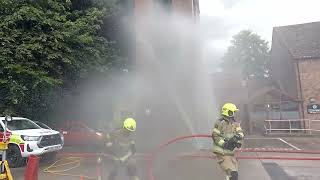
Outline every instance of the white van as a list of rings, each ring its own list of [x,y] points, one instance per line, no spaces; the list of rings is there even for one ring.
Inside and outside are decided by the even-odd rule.
[[[11,168],[12,167],[17,167],[22,166],[26,158],[30,155],[35,155],[39,156],[44,155],[55,155],[56,152],[62,149],[64,143],[64,139],[62,134],[57,131],[49,129],[44,129],[42,128],[32,121],[28,119],[20,117],[13,117],[12,120],[7,122],[7,130],[11,135],[7,152],[7,160]],[[3,135],[5,124],[5,117],[0,117],[0,125],[1,123],[0,130]]]

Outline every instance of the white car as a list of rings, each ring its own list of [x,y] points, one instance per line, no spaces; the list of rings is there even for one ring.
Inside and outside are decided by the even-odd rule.
[[[28,119],[20,117],[13,117],[12,120],[7,122],[7,130],[11,135],[7,152],[7,160],[11,168],[12,167],[17,167],[22,166],[26,159],[29,155],[33,155],[42,156],[49,155],[51,156],[56,154],[56,152],[62,149],[64,143],[64,139],[62,135],[57,131],[49,129],[44,129],[32,121]],[[3,134],[5,125],[5,117],[0,117],[0,123],[1,125],[0,130]]]

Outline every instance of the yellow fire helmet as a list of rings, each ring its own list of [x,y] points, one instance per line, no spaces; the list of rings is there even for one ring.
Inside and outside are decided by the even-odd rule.
[[[222,108],[222,112],[221,114],[227,117],[234,117],[235,112],[239,111],[239,110],[235,104],[231,103],[227,103],[223,105]]]
[[[123,124],[123,128],[129,131],[134,132],[136,129],[136,121],[132,118],[128,118],[124,120]]]

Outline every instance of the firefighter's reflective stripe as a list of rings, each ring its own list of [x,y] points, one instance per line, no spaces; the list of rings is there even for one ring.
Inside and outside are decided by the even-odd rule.
[[[221,134],[220,130],[219,130],[216,128],[214,128],[213,131],[214,134]]]
[[[120,160],[124,161],[128,159],[129,157],[133,155],[133,154],[130,150],[127,154],[119,158]]]
[[[220,146],[224,146],[222,145],[226,142],[222,139],[220,139],[217,144]]]
[[[236,131],[242,131],[241,127],[237,126],[239,127],[236,127]]]
[[[24,141],[21,137],[21,136],[16,134],[12,134],[10,138],[10,143],[20,144],[24,143]]]

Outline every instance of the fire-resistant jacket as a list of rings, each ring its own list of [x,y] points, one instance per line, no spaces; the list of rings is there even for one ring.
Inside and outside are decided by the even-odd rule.
[[[106,134],[106,140],[105,144],[107,148],[107,152],[114,156],[118,158],[121,158],[128,155],[130,153],[131,155],[135,154],[136,150],[135,145],[135,141],[129,136],[124,135],[123,129],[118,129],[111,133]]]
[[[224,118],[221,118],[215,123],[214,128],[212,133],[213,143],[213,152],[218,154],[225,155],[234,155],[234,149],[233,151],[226,149],[223,148],[224,143],[235,135],[238,134],[243,137],[244,137],[243,131],[240,125],[240,123],[236,122],[233,120],[230,121]]]

